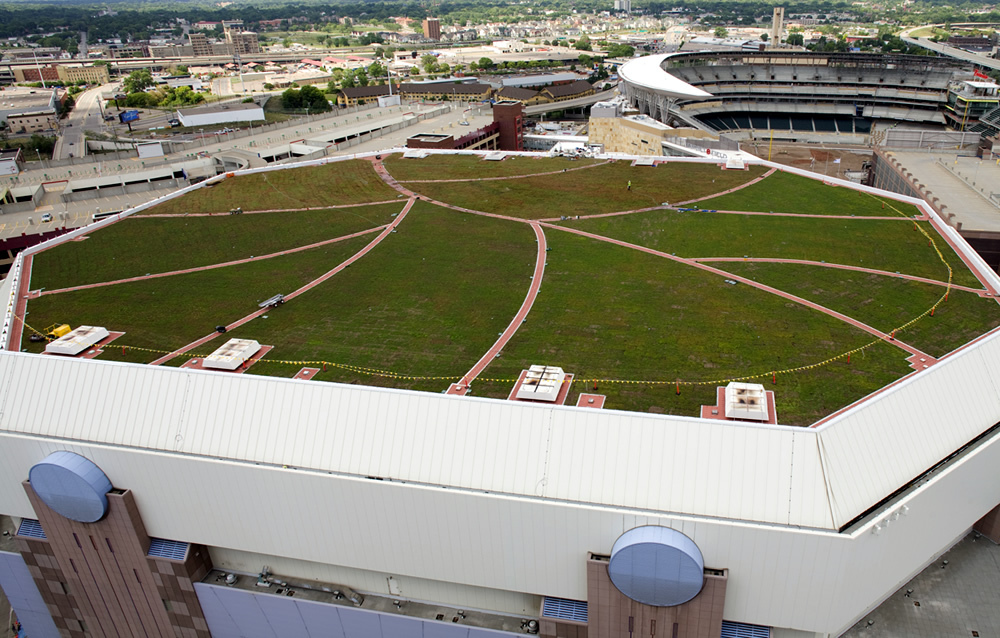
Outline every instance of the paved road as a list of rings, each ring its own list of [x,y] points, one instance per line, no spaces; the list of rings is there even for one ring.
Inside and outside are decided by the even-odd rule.
[[[67,118],[63,122],[61,133],[58,138],[53,153],[54,159],[65,159],[71,157],[78,157],[86,155],[84,130],[100,131],[103,124],[101,113],[100,98],[101,94],[111,88],[114,84],[107,84],[83,92],[75,96],[76,106]]]

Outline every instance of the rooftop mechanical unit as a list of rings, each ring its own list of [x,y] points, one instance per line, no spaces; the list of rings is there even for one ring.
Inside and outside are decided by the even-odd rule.
[[[81,326],[46,345],[45,353],[52,354],[75,356],[83,352],[109,336],[109,332],[105,327]]]
[[[730,419],[742,419],[767,422],[768,418],[768,410],[764,385],[733,382],[727,385],[725,391],[725,416]]]
[[[516,393],[516,399],[525,400],[555,402],[557,398],[566,375],[562,368],[538,365],[531,365]]]
[[[240,339],[234,339],[229,340],[211,354],[204,358],[203,363],[204,368],[234,371],[260,350],[261,346],[256,340]]]

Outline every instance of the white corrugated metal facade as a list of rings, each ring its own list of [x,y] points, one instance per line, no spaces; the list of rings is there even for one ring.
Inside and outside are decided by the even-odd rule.
[[[728,620],[832,634],[843,629],[947,547],[1000,500],[1000,442],[990,439],[862,523],[842,532],[844,526],[1000,421],[1000,332],[861,402],[817,428],[795,428],[501,401],[316,382],[0,352],[0,486],[0,513],[34,517],[21,486],[31,466],[55,450],[73,450],[100,465],[115,485],[132,489],[150,535],[214,546],[235,563],[263,555],[301,565],[329,565],[332,575],[352,572],[361,581],[393,575],[427,596],[461,596],[448,588],[470,587],[469,600],[502,611],[524,605],[529,594],[586,599],[586,552],[608,552],[618,535],[638,525],[661,524],[680,530],[697,542],[709,567],[730,569],[725,611]],[[52,400],[52,387],[73,400]]]

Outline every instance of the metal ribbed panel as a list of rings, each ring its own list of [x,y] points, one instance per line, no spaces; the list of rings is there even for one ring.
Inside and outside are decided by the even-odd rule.
[[[189,545],[189,543],[158,538],[151,538],[150,546],[147,555],[151,557],[155,557],[181,561],[185,559]]]
[[[22,519],[16,535],[27,537],[42,539],[48,539],[38,520],[26,518]]]
[[[586,601],[581,601],[558,598],[544,597],[542,608],[542,617],[574,621],[584,623],[588,622],[588,605]]]
[[[735,622],[731,622],[727,620],[722,620],[722,634],[721,638],[771,638],[771,628],[758,625],[748,625],[747,623]]]
[[[771,628],[767,627],[723,620],[722,625],[721,638],[770,638],[771,634]]]

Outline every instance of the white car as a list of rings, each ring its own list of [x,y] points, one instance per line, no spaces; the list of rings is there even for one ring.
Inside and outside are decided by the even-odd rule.
[[[53,221],[53,217],[51,213],[44,213],[41,217],[41,222],[44,223],[52,222]]]

